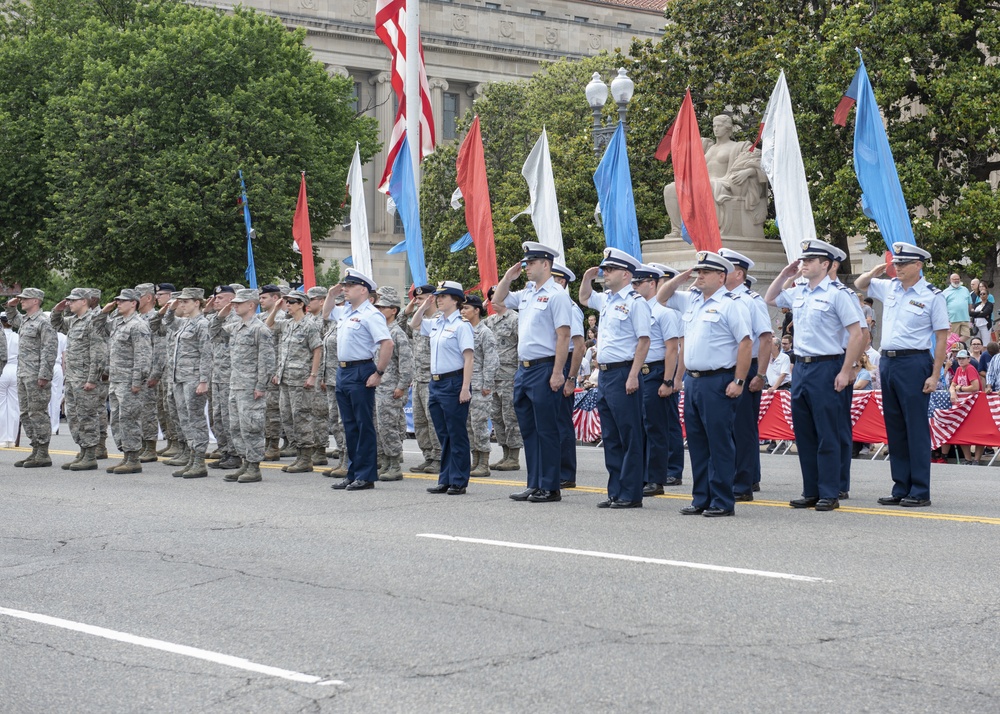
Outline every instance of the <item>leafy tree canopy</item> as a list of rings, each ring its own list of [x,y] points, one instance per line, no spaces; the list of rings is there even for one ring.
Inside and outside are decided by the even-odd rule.
[[[69,272],[75,281],[109,289],[151,280],[204,286],[241,280],[247,263],[237,169],[243,169],[256,233],[255,260],[260,282],[297,276],[300,264],[291,250],[291,224],[302,170],[307,171],[312,234],[322,237],[341,219],[346,173],[357,140],[364,161],[378,150],[376,122],[355,115],[350,81],[328,75],[303,44],[304,31],[288,32],[276,18],[241,8],[230,15],[169,0],[0,0],[0,245],[10,260],[0,267],[0,280],[27,283],[44,280],[51,266]]]

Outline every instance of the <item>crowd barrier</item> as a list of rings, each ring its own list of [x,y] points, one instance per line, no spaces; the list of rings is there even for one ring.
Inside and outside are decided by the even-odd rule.
[[[933,449],[945,444],[1000,446],[1000,394],[980,393],[961,395],[953,406],[947,392],[936,392],[931,395],[928,421]],[[851,412],[853,440],[862,443],[887,443],[887,437],[883,414],[881,391],[862,391],[853,394]],[[790,391],[780,390],[773,393],[762,393],[758,425],[760,439],[794,441]],[[577,439],[584,442],[594,442],[600,439],[600,418],[596,407],[597,389],[585,391],[578,389],[573,417]],[[680,399],[680,415],[683,423],[683,392]]]

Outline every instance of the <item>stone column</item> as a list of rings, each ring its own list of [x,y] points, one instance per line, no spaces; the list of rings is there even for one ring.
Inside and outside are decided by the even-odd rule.
[[[439,78],[431,78],[428,82],[431,93],[431,97],[432,109],[434,120],[435,135],[438,142],[443,141],[443,95],[449,88],[449,84],[445,79]]]
[[[379,128],[379,137],[383,144],[382,150],[377,154],[373,163],[376,175],[375,184],[380,180],[386,164],[394,120],[391,74],[388,70],[371,75],[368,82],[375,88],[375,113]],[[386,212],[386,195],[376,190],[374,200],[370,204],[372,208],[372,234],[381,234],[381,236],[371,235],[374,240],[386,240],[386,235],[392,232],[392,218]]]

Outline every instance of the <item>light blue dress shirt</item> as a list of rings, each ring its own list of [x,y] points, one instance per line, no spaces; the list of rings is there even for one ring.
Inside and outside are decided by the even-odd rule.
[[[563,327],[572,327],[572,303],[568,292],[559,285],[551,278],[539,287],[531,283],[523,290],[509,293],[503,303],[509,308],[518,310],[518,356],[520,360],[533,360],[554,356],[556,349],[556,329]]]
[[[628,285],[617,292],[593,292],[588,301],[588,307],[601,311],[598,327],[597,360],[601,365],[634,360],[638,338],[650,336],[651,314],[649,304]]]
[[[337,357],[339,361],[356,361],[372,359],[377,345],[383,341],[392,339],[384,317],[367,299],[355,310],[347,303],[338,322],[337,336]]]
[[[811,290],[806,282],[780,293],[776,300],[776,306],[793,309],[795,330],[794,355],[805,357],[838,355],[844,353],[845,338],[844,333],[849,326],[860,322],[860,312],[857,308],[857,299],[853,292],[836,286],[827,275]]]
[[[431,357],[431,374],[438,375],[457,371],[464,368],[464,350],[474,350],[474,334],[471,324],[461,318],[460,310],[455,310],[450,317],[424,318],[421,323],[421,334],[430,337]]]
[[[647,363],[664,360],[666,351],[665,342],[671,339],[680,337],[679,317],[677,311],[662,306],[655,297],[647,300],[651,313],[650,336],[650,346],[646,359]]]
[[[882,350],[924,349],[933,350],[935,342],[935,331],[951,328],[946,301],[940,291],[933,287],[923,278],[908,289],[904,289],[899,278],[872,280],[867,291],[869,296],[883,303],[882,337],[881,346]]]
[[[759,358],[760,335],[772,332],[769,313],[766,304],[760,295],[750,290],[744,285],[739,285],[731,292],[746,305],[750,319],[750,331],[752,342],[752,358]],[[766,347],[770,350],[770,344]]]
[[[690,291],[676,291],[668,301],[667,306],[682,313],[681,320],[684,332],[684,357],[686,369],[693,371],[705,371],[735,367],[739,343],[746,337],[750,337],[750,314],[746,305],[723,289],[718,289],[707,299],[698,288]]]

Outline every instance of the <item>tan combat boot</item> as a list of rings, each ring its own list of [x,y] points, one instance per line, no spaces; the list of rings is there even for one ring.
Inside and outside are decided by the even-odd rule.
[[[297,457],[294,462],[282,468],[282,472],[295,473],[301,473],[314,471],[311,459],[312,447],[297,448]]]
[[[474,477],[485,478],[490,476],[490,471],[488,463],[490,453],[485,451],[483,452],[473,452],[477,455],[476,466],[470,472],[470,477]]]
[[[229,482],[235,482],[248,470],[249,463],[243,460],[238,470],[223,475],[223,480]]]
[[[280,448],[280,456],[285,457],[297,456],[297,449],[290,442],[286,436],[284,439],[284,444]]]
[[[120,474],[142,473],[142,467],[139,458],[140,451],[128,451],[125,455],[125,460],[123,464],[115,467],[111,473]]]
[[[508,459],[509,449],[507,445],[502,445],[503,452],[503,456],[496,462],[492,464],[489,464],[489,468],[499,470],[498,468],[502,463]]]
[[[314,466],[322,465],[323,466],[328,465],[329,462],[327,456],[325,446],[315,446],[312,452],[311,461]]]
[[[96,459],[96,447],[87,447],[84,451],[81,460],[70,465],[70,471],[81,471],[94,470],[98,469],[99,465]]]
[[[35,459],[38,453],[39,447],[35,445],[32,445],[32,450],[29,456],[14,462],[14,467],[23,467],[29,462]]]
[[[78,463],[83,457],[85,449],[82,446],[80,450],[72,461],[68,462],[62,464],[60,468],[63,470],[70,470],[71,465]]]
[[[386,469],[378,475],[379,481],[398,481],[403,479],[403,475],[401,467],[401,457],[386,456],[385,459],[388,463]]]
[[[239,476],[238,481],[240,483],[250,483],[263,481],[259,463],[248,463],[245,473]]]
[[[186,450],[186,457],[182,464],[181,462],[178,469],[172,472],[172,477],[182,477],[186,471],[190,468],[193,463],[194,457],[190,449]],[[180,459],[180,455],[176,458]]]
[[[156,448],[156,439],[143,441],[144,447],[138,456],[138,461],[141,463],[147,463],[158,462],[158,458]]]
[[[172,457],[162,462],[166,465],[171,466],[185,466],[189,463],[191,454],[189,449],[186,443],[182,443],[178,452]]]
[[[167,459],[171,459],[178,456],[184,448],[184,443],[182,440],[170,439],[169,438],[167,447],[161,452],[157,453]]]
[[[278,461],[281,457],[279,446],[279,439],[276,438],[266,439],[266,448],[263,457],[264,461]]]
[[[208,472],[206,467],[204,454],[197,454],[192,457],[191,466],[183,472],[182,477],[186,479],[200,478],[208,476]]]
[[[348,472],[346,450],[346,449],[341,451],[338,465],[334,468],[324,471],[324,476],[345,478]]]

